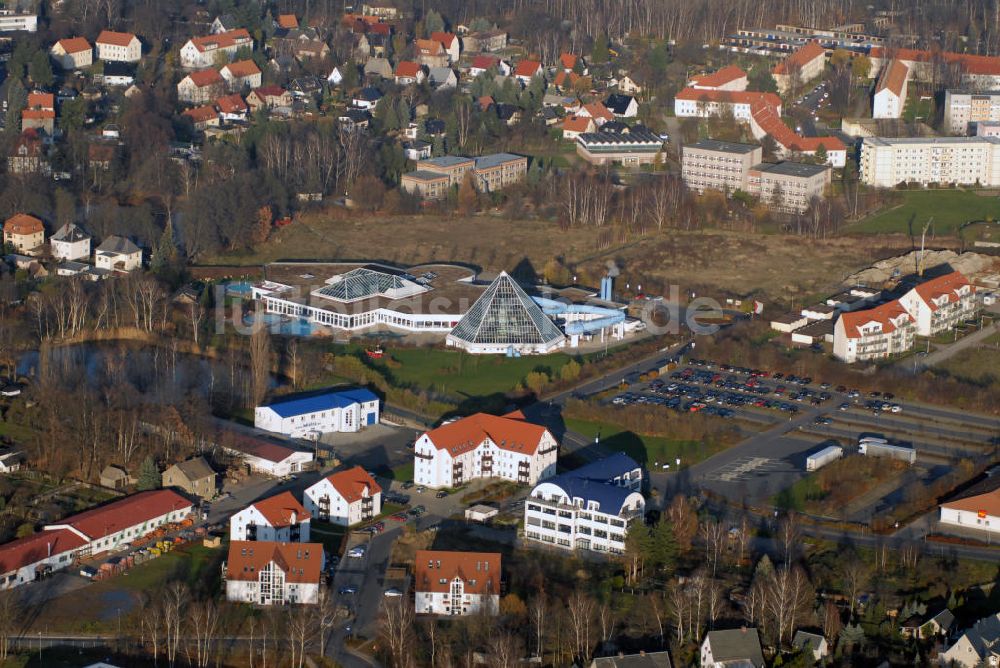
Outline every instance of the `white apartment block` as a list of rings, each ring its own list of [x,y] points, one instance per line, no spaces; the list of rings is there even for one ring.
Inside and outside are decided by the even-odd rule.
[[[142,56],[142,46],[140,41],[134,34],[103,30],[97,38],[96,43],[98,58],[103,61],[114,62],[136,63],[140,61]]]
[[[501,578],[501,553],[490,553],[451,551],[417,550],[414,565],[415,613],[457,616],[475,614],[481,612],[494,615],[498,613]]]
[[[749,192],[749,175],[751,168],[761,162],[763,150],[761,146],[705,139],[693,144],[684,146],[682,150],[682,179],[689,189],[701,193],[708,189],[731,193],[737,190]]]
[[[989,91],[977,92],[965,90],[948,90],[945,95],[943,128],[950,134],[963,136],[971,134],[975,128],[978,135],[978,127],[980,123],[996,122],[1000,121],[1000,91]]]
[[[310,542],[310,514],[291,493],[287,491],[256,502],[230,517],[230,541],[240,541]]]
[[[952,272],[924,282],[916,286],[900,297],[899,302],[914,319],[917,334],[921,336],[932,336],[955,327],[957,324],[975,317],[978,307],[975,288],[961,272]]]
[[[443,425],[422,435],[415,443],[414,481],[418,484],[434,488],[452,488],[477,478],[499,478],[532,485],[555,474],[558,449],[558,443],[546,428],[526,422],[518,413],[502,417],[478,413]]]
[[[349,469],[336,472],[322,479],[304,491],[304,506],[313,517],[343,526],[350,526],[371,520],[380,514],[382,509],[382,489],[372,476],[359,465]]]
[[[864,139],[861,154],[861,181],[870,186],[892,188],[901,183],[973,185],[992,187],[1000,185],[1000,137],[956,137],[900,138],[874,137]]]
[[[252,50],[254,43],[247,30],[241,28],[220,33],[190,39],[180,48],[180,63],[183,68],[194,69],[211,67],[217,64],[218,60],[231,61],[242,47]]]
[[[874,308],[842,313],[834,326],[834,356],[847,363],[880,359],[909,350],[912,346],[916,329],[914,324],[914,320],[897,299]]]
[[[21,13],[11,10],[0,10],[0,32],[16,32],[20,31],[29,32],[37,32],[37,14],[31,14]]]
[[[832,179],[832,171],[829,165],[818,165],[785,161],[780,163],[761,163],[752,168],[748,175],[748,192],[756,197],[769,208],[787,213],[801,214],[808,210],[815,199],[824,197]]]
[[[226,583],[226,599],[232,602],[242,602],[258,605],[314,604],[319,602],[319,587],[325,559],[323,545],[318,543],[291,543],[248,541],[231,541],[227,561],[222,567]]]
[[[525,536],[528,541],[572,551],[579,550],[617,554],[623,554],[629,522],[642,520],[646,504],[641,492],[642,482],[642,469],[634,460],[623,453],[618,453],[575,470],[544,481],[534,488],[525,503]]]

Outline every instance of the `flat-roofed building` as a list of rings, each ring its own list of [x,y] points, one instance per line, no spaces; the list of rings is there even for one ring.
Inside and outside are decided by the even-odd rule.
[[[951,137],[905,138],[872,137],[863,139],[860,170],[862,182],[870,186],[890,188],[902,183],[972,185],[992,187],[1000,185],[1000,137]]]
[[[528,161],[526,157],[507,153],[498,153],[479,157],[475,159],[474,170],[477,188],[483,192],[491,192],[499,190],[524,180],[526,174]]]
[[[473,176],[473,184],[480,192],[493,192],[523,180],[527,170],[527,157],[508,153],[498,153],[471,158],[460,156],[445,156],[417,161],[416,170],[403,175],[401,179],[401,188],[405,191],[419,196],[425,199],[441,199],[447,196],[450,188],[459,186],[470,172]]]
[[[682,150],[682,178],[688,188],[700,193],[710,189],[731,193],[737,190],[749,192],[749,175],[751,168],[761,162],[763,151],[762,146],[705,139],[696,143],[684,146]]]
[[[451,179],[448,175],[433,171],[423,169],[419,169],[402,175],[400,185],[405,192],[430,200],[447,198],[451,185]]]
[[[1000,91],[987,91],[979,92],[967,90],[948,90],[945,95],[943,127],[947,133],[954,135],[969,135],[975,127],[977,136],[986,136],[978,131],[981,124],[1000,122]]]
[[[777,164],[761,163],[752,168],[748,174],[749,191],[772,209],[789,213],[803,213],[809,208],[814,198],[822,198],[831,182],[832,169],[827,165],[819,165],[786,161]]]
[[[653,164],[662,151],[664,141],[661,136],[642,126],[635,126],[620,132],[597,132],[580,134],[577,138],[576,153],[590,164],[600,165],[616,163],[625,166],[636,166]]]

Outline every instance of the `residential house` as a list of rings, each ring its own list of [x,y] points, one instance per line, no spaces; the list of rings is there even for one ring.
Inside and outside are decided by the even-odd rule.
[[[89,258],[91,250],[91,236],[74,223],[65,223],[50,239],[50,247],[53,258],[63,260],[70,261]]]
[[[319,591],[324,565],[324,549],[321,543],[294,543],[239,541],[231,541],[224,571],[227,601],[242,602],[257,605],[315,604],[319,602]]]
[[[5,474],[19,471],[23,466],[25,459],[24,453],[18,450],[2,447],[0,447],[0,474]],[[3,572],[3,568],[0,566],[0,572]]]
[[[490,30],[488,31],[479,31],[465,34],[463,37],[463,47],[466,52],[498,52],[503,50],[507,47],[508,35],[505,31],[497,30]]]
[[[247,59],[230,63],[222,67],[219,73],[226,83],[229,90],[239,92],[247,89],[260,88],[262,81],[262,72],[253,60]]]
[[[293,79],[289,82],[288,89],[294,98],[314,98],[322,94],[323,88],[323,80],[316,76],[312,75],[304,75]]]
[[[429,69],[428,80],[431,86],[438,90],[443,90],[451,88],[456,88],[458,83],[458,79],[454,71],[449,67],[433,67]]]
[[[425,76],[423,68],[419,63],[412,61],[401,61],[397,64],[394,76],[395,84],[402,85],[418,84],[422,82]]]
[[[630,76],[627,75],[618,81],[617,87],[620,92],[631,95],[641,95],[644,89],[645,88]]]
[[[513,75],[522,85],[526,86],[530,85],[534,77],[543,75],[543,68],[541,63],[537,61],[525,59],[518,62],[513,71]]]
[[[227,13],[216,17],[213,21],[210,27],[210,33],[216,35],[236,30],[240,26],[233,15]]]
[[[35,255],[39,253],[44,242],[44,226],[41,220],[33,216],[22,213],[17,213],[5,221],[3,225],[3,244],[13,246],[15,252],[30,255]]]
[[[824,635],[798,630],[795,634],[792,641],[792,646],[801,652],[810,652],[814,662],[821,662],[829,653],[829,645]]]
[[[810,41],[799,48],[775,66],[771,72],[780,94],[785,94],[794,87],[798,87],[813,80],[822,74],[825,67],[826,51],[817,41]]]
[[[84,37],[62,38],[52,46],[49,51],[51,57],[61,69],[69,71],[89,67],[93,62],[93,47]]]
[[[471,78],[475,78],[494,67],[499,73],[501,60],[497,56],[483,54],[475,57],[472,61],[468,73]],[[508,72],[509,74],[509,65]]]
[[[117,32],[103,29],[96,40],[97,53],[100,60],[108,62],[136,63],[140,61],[142,56],[142,45],[137,36],[131,33]]]
[[[219,98],[215,103],[219,113],[223,121],[241,121],[246,120],[249,111],[249,107],[241,95],[234,93]]]
[[[33,130],[41,130],[51,136],[54,132],[54,125],[56,116],[54,95],[50,93],[35,93],[28,93],[26,106],[22,113],[22,131]]]
[[[133,63],[111,61],[104,63],[103,70],[100,75],[100,83],[109,87],[127,87],[134,84],[136,72],[136,67]]]
[[[646,507],[642,492],[642,468],[630,457],[622,453],[617,453],[574,470],[542,481],[533,488],[525,504],[525,537],[528,542],[553,546],[570,551],[579,550],[623,555],[629,524],[636,520],[641,521]]]
[[[447,67],[450,61],[448,55],[443,46],[439,41],[423,39],[416,39],[414,43],[416,54],[417,62],[429,68],[438,67]]]
[[[142,251],[129,239],[119,236],[110,236],[95,250],[95,264],[97,268],[121,272],[129,272],[142,267]]]
[[[901,117],[905,105],[908,89],[909,69],[901,60],[893,60],[885,67],[877,83],[872,105],[872,117],[877,119],[882,118],[889,118],[896,119]]]
[[[294,449],[280,443],[235,432],[228,431],[223,433],[217,442],[228,453],[242,460],[250,472],[275,477],[283,477],[311,468],[314,458],[313,452]]]
[[[914,334],[916,329],[914,319],[901,304],[899,300],[894,300],[873,308],[842,313],[834,326],[834,356],[843,361],[850,363],[880,359],[907,351],[912,347]]]
[[[990,535],[994,529],[1000,530],[1000,481],[988,479],[983,483],[979,483],[952,499],[940,505],[939,522],[943,525],[960,527],[982,535]]]
[[[389,61],[384,58],[372,58],[363,66],[363,74],[367,79],[373,77],[379,79],[389,79],[394,78],[392,67]]]
[[[230,517],[230,541],[270,541],[300,543],[308,543],[310,539],[310,524],[312,515],[288,490],[273,496],[256,501]]]
[[[414,586],[415,598],[414,609],[417,614],[427,614],[457,616],[476,614],[495,615],[499,613],[499,602],[502,574],[502,559],[500,553],[467,552],[434,550],[417,550],[414,559]]]
[[[472,479],[485,478],[501,478],[524,484],[533,485],[555,473],[558,444],[550,432],[544,427],[527,422],[519,413],[501,417],[480,413],[448,423],[425,433],[417,439],[414,449],[415,461],[414,482],[433,488],[456,487]]]
[[[709,631],[701,645],[700,664],[701,668],[726,668],[730,666],[745,666],[749,668],[763,668],[765,664],[757,629],[744,627],[740,629]]]
[[[605,101],[604,106],[613,113],[615,117],[624,118],[632,118],[638,115],[638,102],[632,97],[621,93],[617,93],[609,96]]]
[[[101,171],[110,171],[116,159],[121,142],[115,139],[102,136],[90,138],[87,144],[87,155],[86,160],[87,168],[93,173]]]
[[[246,102],[253,113],[262,108],[271,109],[291,106],[293,99],[291,93],[280,87],[275,85],[268,85],[253,90],[246,96]]]
[[[255,428],[296,437],[301,437],[320,433],[343,432],[355,432],[379,422],[379,398],[369,390],[362,388],[347,389],[329,389],[318,392],[296,394],[278,398],[255,409]]]
[[[226,84],[219,72],[214,69],[206,69],[188,73],[177,85],[177,95],[180,102],[196,105],[204,105],[216,99],[225,92]]]
[[[941,636],[946,638],[955,620],[952,612],[946,608],[933,615],[929,616],[916,614],[900,623],[899,630],[902,637],[907,639],[928,640]]]
[[[8,172],[16,174],[23,174],[47,172],[49,167],[45,157],[43,142],[36,129],[30,128],[21,133],[8,157]]]
[[[293,14],[279,14],[276,21],[276,25],[278,28],[289,29],[299,28],[299,23],[297,17]]]
[[[327,77],[327,82],[332,86],[338,86],[342,83],[343,79],[343,73],[340,69],[344,66],[335,66]]]
[[[932,336],[951,329],[958,325],[975,317],[978,307],[976,296],[976,289],[960,271],[952,272],[924,281],[912,288],[899,298],[899,302],[913,318],[916,324],[916,333],[921,336]]]
[[[945,667],[955,666],[959,668],[979,668],[983,666],[993,666],[1000,665],[1000,612],[978,620],[972,627],[964,631],[952,645],[938,655],[938,665]]]
[[[559,68],[565,72],[575,72],[582,75],[586,75],[588,71],[582,57],[570,53],[562,52],[559,57]]]
[[[374,110],[380,100],[382,99],[383,95],[377,88],[371,87],[366,87],[357,92],[352,98],[352,106],[358,109],[369,111]]]
[[[569,140],[575,140],[580,134],[595,132],[597,128],[594,122],[594,119],[588,116],[574,115],[567,115],[563,120],[562,125],[563,138]]]
[[[313,517],[343,526],[350,526],[369,521],[380,514],[382,509],[382,489],[372,476],[359,465],[352,468],[332,473],[306,489],[304,493],[304,505]]]
[[[176,488],[190,495],[206,500],[214,498],[217,492],[217,474],[203,457],[199,456],[188,460],[174,464],[165,470],[161,477],[163,488]]]
[[[317,39],[311,40],[301,40],[296,42],[292,48],[291,53],[294,58],[301,63],[314,59],[319,60],[323,60],[331,54],[329,45],[324,41]]]
[[[101,486],[111,489],[121,491],[135,482],[134,478],[127,473],[123,468],[115,465],[108,465],[100,472],[99,481]]]
[[[708,90],[741,92],[746,90],[748,83],[748,74],[738,66],[728,65],[714,72],[693,77],[687,84],[688,87],[698,90]]]
[[[420,140],[414,140],[403,143],[404,156],[409,160],[417,161],[431,158],[432,145],[428,142]]]
[[[602,102],[593,102],[581,106],[577,113],[579,116],[592,118],[598,129],[606,123],[614,120],[614,115]]]
[[[454,63],[458,61],[461,53],[461,44],[459,39],[455,34],[446,32],[432,32],[430,39],[440,43],[448,58],[448,63]]]
[[[246,29],[240,28],[233,30],[190,39],[180,48],[180,63],[182,67],[190,69],[197,69],[210,67],[216,64],[220,56],[227,60],[232,60],[240,49],[253,49],[253,40]]]
[[[214,105],[210,104],[189,109],[183,112],[182,116],[191,119],[193,125],[195,130],[203,131],[210,127],[218,127],[220,123],[219,115]]]
[[[620,653],[616,656],[600,657],[594,658],[589,665],[589,668],[672,668],[669,654],[666,650],[657,652],[641,652],[637,654],[624,655]]]
[[[551,83],[558,91],[565,92],[575,89],[579,85],[581,81],[584,81],[583,77],[572,71],[559,70]]]

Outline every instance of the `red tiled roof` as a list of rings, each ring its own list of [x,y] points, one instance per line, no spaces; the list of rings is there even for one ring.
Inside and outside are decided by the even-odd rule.
[[[843,324],[847,338],[860,338],[859,328],[871,322],[876,321],[881,323],[883,335],[895,331],[896,327],[893,321],[904,315],[908,321],[912,323],[912,318],[896,299],[871,309],[842,313],[840,317]]]
[[[371,33],[376,34],[388,36],[391,35],[391,25],[386,23],[376,23],[374,24],[370,24],[369,27]]]
[[[144,523],[174,511],[190,510],[193,504],[172,490],[154,490],[135,494],[61,520],[52,526],[69,525],[95,540]]]
[[[754,122],[767,134],[773,138],[776,142],[787,150],[808,153],[816,152],[822,144],[826,152],[835,151],[847,151],[841,139],[833,136],[815,137],[802,137],[786,125],[781,118],[777,107],[767,102],[768,98],[759,98],[751,104],[751,112]],[[777,97],[772,94],[752,93],[752,95]]]
[[[233,432],[227,432],[226,436],[219,438],[224,446],[253,457],[276,463],[281,463],[299,451],[280,444]],[[227,437],[231,437],[231,441],[227,441]]]
[[[431,33],[430,39],[437,42],[441,43],[446,50],[450,48],[456,39],[456,35],[452,33],[435,31]]]
[[[190,117],[195,123],[204,122],[217,118],[217,112],[213,105],[205,105],[184,111],[182,115]]]
[[[500,589],[502,557],[499,553],[447,551],[418,550],[414,556],[415,592],[446,593],[450,591],[451,582],[457,578],[464,582],[464,593],[478,595],[499,595]]]
[[[601,102],[595,102],[583,105],[583,109],[586,110],[590,117],[596,119],[604,119],[609,121],[614,119],[613,113]]]
[[[555,77],[553,84],[558,87],[563,87],[567,85],[572,86],[576,84],[581,79],[580,75],[576,74],[575,72],[563,70],[559,70]]]
[[[560,62],[563,68],[567,70],[571,70],[575,67],[578,57],[574,54],[566,53],[562,53],[559,57]]]
[[[293,14],[280,14],[276,20],[280,28],[290,29],[297,28],[299,24],[297,17]]]
[[[909,68],[901,60],[895,59],[890,62],[888,66],[884,67],[877,86],[877,92],[884,90],[890,90],[898,97],[902,95],[902,90],[909,75]]]
[[[3,226],[3,231],[8,234],[23,235],[30,235],[44,232],[44,226],[41,220],[33,216],[22,213],[17,213],[6,220]]]
[[[482,111],[486,110],[495,103],[494,99],[490,95],[485,95],[478,98],[478,103]]]
[[[776,108],[780,108],[782,103],[780,97],[773,93],[766,93],[751,91],[727,91],[694,89],[689,87],[683,89],[676,94],[676,99],[704,102],[712,102],[736,104],[747,104],[762,103],[774,106]]]
[[[825,57],[825,50],[817,41],[810,41],[798,49],[774,67],[773,73],[779,75],[786,74],[790,66],[795,65],[803,67],[814,60],[818,57]]]
[[[513,75],[521,77],[532,77],[539,73],[542,65],[537,61],[533,60],[522,60],[516,66]]]
[[[44,109],[54,109],[54,94],[50,93],[29,93],[27,97],[27,108]]]
[[[922,300],[934,311],[940,308],[932,301],[939,299],[944,296],[948,297],[947,303],[958,300],[958,290],[968,286],[974,291],[975,289],[964,275],[957,271],[955,271],[918,284],[914,289]]]
[[[715,72],[701,75],[692,78],[690,85],[696,85],[705,88],[717,88],[739,79],[747,77],[747,73],[737,66],[732,65],[728,65]]]
[[[981,513],[991,516],[996,517],[1000,516],[1000,487],[987,493],[971,496],[959,499],[941,504],[941,507],[951,509]],[[4,570],[0,567],[0,573]]]
[[[199,52],[207,51],[209,47],[220,48],[229,48],[251,40],[250,36],[247,30],[243,28],[216,34],[192,38],[191,41]]]
[[[219,72],[210,68],[192,72],[186,76],[199,88],[212,85],[225,83]]]
[[[245,581],[258,581],[260,571],[272,562],[284,573],[286,582],[318,584],[322,568],[323,556],[323,545],[318,543],[284,543],[265,541],[231,541],[226,566],[226,578],[230,580]]]
[[[415,78],[418,74],[420,70],[420,66],[418,63],[411,61],[400,61],[397,65],[395,72],[395,76],[400,77],[408,77]]]
[[[232,94],[220,98],[216,101],[216,105],[221,113],[231,113],[244,112],[248,110],[248,106],[240,94]]]
[[[288,490],[279,494],[256,502],[252,504],[265,518],[271,526],[277,528],[290,526],[294,523],[299,523],[311,517],[309,513]]]
[[[438,55],[443,53],[443,47],[441,43],[437,41],[424,39],[415,39],[415,45],[418,51],[422,55]]]
[[[86,544],[86,540],[69,529],[58,529],[44,531],[0,545],[0,574],[9,573],[38,562],[48,557],[75,550]]]
[[[36,120],[47,119],[55,119],[55,112],[51,109],[26,109],[22,111],[22,119]]]
[[[134,38],[136,38],[134,34],[128,33],[118,32],[107,30],[102,30],[96,41],[97,44],[108,44],[123,47],[128,47]]]
[[[453,456],[473,450],[488,438],[500,448],[514,452],[533,455],[537,452],[540,442],[547,431],[544,427],[527,422],[521,419],[495,416],[484,413],[478,413],[444,425],[425,433],[437,450],[447,449]]]
[[[256,94],[261,100],[271,97],[280,97],[284,95],[286,91],[282,87],[275,85],[267,85],[254,89],[252,92]]]
[[[960,64],[967,73],[982,75],[1000,75],[1000,57],[963,54],[952,52],[939,52],[940,56],[944,62],[951,64]],[[909,49],[895,49],[888,51],[882,47],[875,47],[871,49],[870,56],[874,58],[884,58],[889,55],[896,59],[911,62],[929,62],[934,59],[937,54],[933,51]]]
[[[471,68],[483,69],[484,70],[491,68],[489,67],[497,66],[499,62],[499,58],[495,56],[485,55],[479,55],[474,58],[471,64]]]
[[[254,61],[248,59],[229,63],[224,67],[230,74],[236,78],[243,78],[253,76],[261,73],[261,71]]]
[[[348,504],[358,500],[366,496],[365,492],[367,488],[367,495],[371,496],[383,491],[377,482],[359,465],[352,468],[334,473],[326,478],[341,495]]]
[[[589,117],[574,115],[569,115],[564,118],[563,123],[563,130],[566,131],[580,133],[591,132],[593,129],[593,119]]]
[[[82,37],[76,37],[72,38],[67,38],[59,40],[58,43],[67,54],[73,54],[91,50],[92,47],[86,39]]]

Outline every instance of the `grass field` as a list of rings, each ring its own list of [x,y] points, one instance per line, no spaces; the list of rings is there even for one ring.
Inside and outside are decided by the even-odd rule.
[[[986,348],[976,348],[961,351],[937,366],[953,376],[986,386],[1000,382],[1000,352]]]
[[[911,123],[917,121],[928,122],[933,111],[933,100],[929,99],[921,99],[919,92],[914,90],[910,92],[905,103],[902,117],[906,122]]]
[[[414,476],[414,461],[410,461],[392,469],[391,470],[391,476],[394,481],[404,481],[413,480]]]
[[[857,232],[874,234],[891,233],[913,234],[918,237],[929,218],[933,218],[933,233],[937,235],[955,234],[960,225],[972,220],[980,220],[989,217],[1000,218],[1000,198],[980,196],[973,192],[960,190],[917,190],[898,192],[903,201],[901,205],[879,212],[856,224],[846,228],[848,232]]]
[[[658,436],[639,435],[623,429],[616,425],[570,418],[565,420],[566,428],[590,438],[600,437],[600,443],[610,450],[624,452],[640,463],[648,465],[669,463],[673,469],[675,458],[680,458],[682,467],[689,466],[717,453],[723,449],[719,444],[708,443],[703,445],[697,441],[674,439]]]

